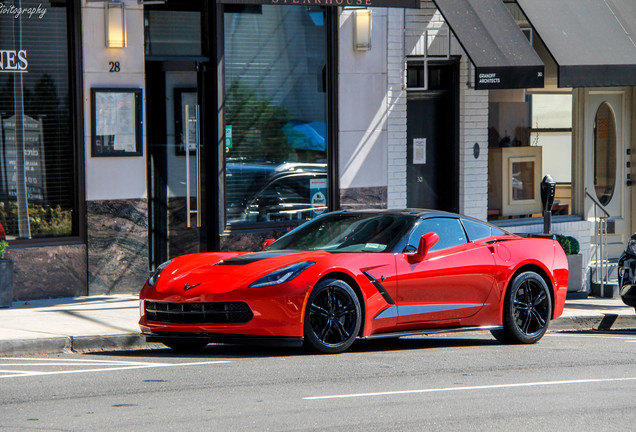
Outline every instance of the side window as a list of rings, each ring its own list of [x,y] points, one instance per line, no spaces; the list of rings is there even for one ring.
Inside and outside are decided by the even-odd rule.
[[[482,239],[491,236],[491,228],[489,225],[475,221],[467,219],[461,219],[467,234],[470,241],[474,241]]]
[[[430,232],[435,232],[439,237],[439,241],[430,249],[433,251],[444,249],[463,244],[467,242],[466,234],[459,220],[454,218],[432,218],[420,221],[411,235],[407,247],[407,251],[416,251],[421,237],[423,235]]]

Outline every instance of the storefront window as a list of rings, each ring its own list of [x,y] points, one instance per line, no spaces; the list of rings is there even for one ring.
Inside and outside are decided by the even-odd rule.
[[[541,216],[541,203],[538,191],[540,182],[543,176],[549,174],[557,182],[555,202],[553,209],[553,215],[566,215],[571,213],[572,193],[572,93],[528,93],[524,90],[494,90],[489,92],[489,204],[488,215],[491,220],[512,218]]]
[[[324,12],[323,8],[271,5],[248,6],[227,5],[224,16],[225,48],[225,175],[226,221],[230,223],[280,222],[309,219],[325,211],[328,197],[327,178],[327,131],[326,52],[327,40]]]
[[[0,220],[8,239],[26,239],[75,235],[78,231],[74,225],[74,193],[75,177],[69,81],[69,58],[67,36],[67,2],[35,0],[17,0],[0,3]]]

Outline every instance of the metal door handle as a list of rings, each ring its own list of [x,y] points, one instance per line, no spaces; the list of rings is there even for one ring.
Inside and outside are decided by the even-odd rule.
[[[189,107],[186,103],[184,116],[185,118],[183,123],[185,130],[185,134],[186,176],[186,224],[187,228],[191,228],[191,222],[190,218],[192,214],[196,214],[196,227],[201,227],[200,208],[200,154],[199,150],[200,142],[199,115],[199,105],[195,105],[195,118],[190,120],[189,111]],[[195,128],[195,140],[194,144],[196,168],[195,172],[196,210],[191,209],[190,195],[191,186],[190,173],[190,123],[194,122]]]

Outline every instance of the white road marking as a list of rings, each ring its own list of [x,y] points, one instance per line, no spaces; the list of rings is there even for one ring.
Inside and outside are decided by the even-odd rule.
[[[438,393],[442,392],[465,391],[485,390],[511,388],[549,386],[579,384],[599,383],[608,382],[617,382],[636,381],[636,377],[624,377],[622,378],[610,378],[588,379],[573,380],[551,381],[490,385],[455,387],[437,388],[410,390],[367,393],[346,394],[334,395],[304,397],[303,400],[319,400],[334,399],[355,398],[402,395],[411,394]]]
[[[51,375],[74,374],[115,371],[136,369],[174,367],[184,366],[211,365],[230,363],[230,361],[210,361],[183,363],[161,363],[139,362],[127,362],[94,360],[68,359],[68,363],[62,365],[67,366],[101,366],[97,368],[87,369],[76,369],[57,371],[45,371],[31,370],[27,371],[21,370],[0,370],[0,374],[8,374],[6,375],[0,375],[0,378],[9,378],[29,376],[40,376]],[[60,362],[60,359],[21,359],[20,360],[35,361],[51,360],[51,363],[44,363],[43,366],[60,365],[53,362]],[[29,367],[36,366],[42,366],[35,363],[28,363]],[[0,366],[7,366],[5,365],[0,362]],[[19,359],[8,359],[11,360],[17,360]]]
[[[150,362],[146,363],[142,362],[122,361],[110,360],[83,359],[75,359],[53,358],[24,358],[20,357],[14,358],[8,357],[6,358],[0,358],[0,362],[6,360],[29,361],[54,362],[77,363],[91,363],[114,364],[159,364]]]
[[[606,336],[594,334],[557,334],[551,333],[544,336],[551,337],[570,337],[583,338],[606,339],[610,339],[625,340],[628,342],[636,342],[636,336],[621,335],[611,336]]]

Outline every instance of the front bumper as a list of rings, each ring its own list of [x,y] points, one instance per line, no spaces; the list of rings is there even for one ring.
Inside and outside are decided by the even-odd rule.
[[[184,337],[191,335],[203,335],[210,338],[216,335],[233,336],[241,338],[257,337],[274,338],[303,338],[303,308],[307,296],[307,292],[298,292],[285,295],[276,295],[269,288],[249,290],[250,298],[243,292],[233,292],[222,294],[204,294],[194,297],[150,295],[142,297],[141,311],[142,315],[139,322],[142,333],[149,335],[173,335]],[[242,303],[250,309],[230,314],[229,308],[199,310],[197,305],[228,304]],[[172,307],[168,310],[156,311],[159,303],[174,306],[177,312],[173,312]],[[178,308],[182,306],[185,312],[179,313]],[[227,315],[227,320],[216,319]],[[209,320],[199,318],[202,317],[213,317]]]

